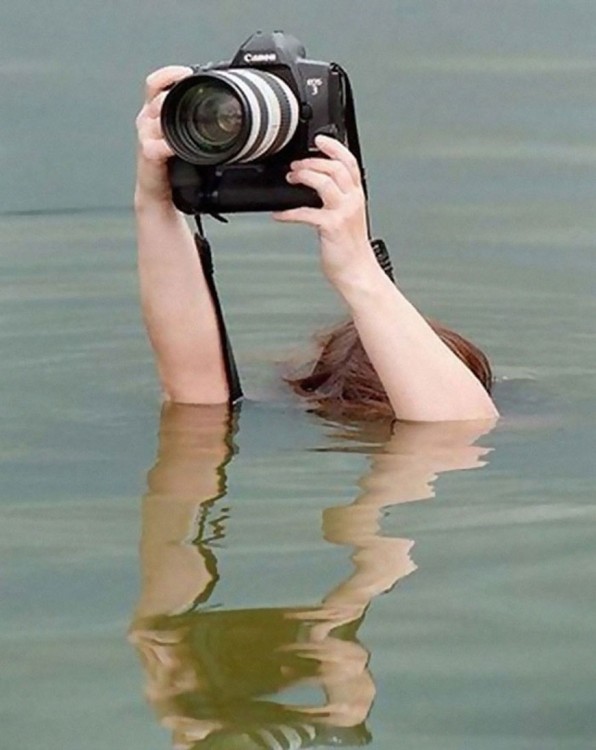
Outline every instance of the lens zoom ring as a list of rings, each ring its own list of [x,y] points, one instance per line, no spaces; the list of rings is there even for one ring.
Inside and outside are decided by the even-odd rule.
[[[285,144],[294,133],[289,131],[292,129],[292,116],[293,112],[291,104],[287,96],[286,87],[282,86],[280,80],[275,76],[271,74],[268,77],[268,82],[271,88],[275,92],[280,108],[280,123],[277,135],[271,146],[268,150],[268,154],[273,154],[278,152]]]
[[[261,145],[267,133],[269,125],[269,113],[267,105],[262,92],[258,85],[247,76],[242,75],[238,70],[228,71],[227,75],[234,80],[235,84],[240,88],[249,88],[258,104],[260,116],[259,128],[251,143],[246,143],[239,154],[232,161],[248,162]],[[250,72],[256,73],[255,70]]]

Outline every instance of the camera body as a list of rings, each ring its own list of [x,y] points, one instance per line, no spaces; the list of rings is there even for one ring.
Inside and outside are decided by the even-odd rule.
[[[230,61],[194,67],[194,74],[180,81],[168,92],[162,110],[162,129],[176,155],[169,160],[168,167],[174,203],[180,211],[190,214],[221,214],[238,212],[283,210],[301,206],[321,207],[320,197],[309,187],[289,184],[286,179],[291,161],[320,154],[314,144],[316,134],[325,134],[346,141],[346,73],[336,64],[306,59],[305,47],[293,36],[277,31],[272,33],[258,32],[249,37]]]

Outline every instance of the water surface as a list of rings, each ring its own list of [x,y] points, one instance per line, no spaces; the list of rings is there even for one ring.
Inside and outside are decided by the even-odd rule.
[[[413,750],[586,750],[594,745],[595,642],[594,462],[596,399],[594,160],[596,12],[590,2],[434,1],[351,3],[352,20],[339,36],[336,17],[347,5],[333,0],[322,19],[319,3],[249,3],[241,16],[232,2],[196,9],[132,3],[115,10],[20,4],[2,9],[0,83],[3,97],[0,245],[0,475],[0,624],[2,736],[7,748],[43,743],[47,750],[190,747],[242,747],[359,746]],[[342,317],[340,305],[320,276],[312,234],[272,223],[266,216],[236,217],[226,226],[210,223],[221,294],[248,398],[232,425],[222,413],[190,409],[163,410],[138,310],[130,194],[134,147],[131,127],[143,72],[166,61],[220,57],[257,27],[284,27],[301,36],[315,56],[341,59],[354,77],[375,229],[389,244],[401,285],[417,306],[479,342],[494,362],[501,421],[483,434],[405,427],[390,437],[384,428],[331,424],[306,412],[281,386],[277,362],[306,346],[311,332]]]
[[[482,436],[453,437],[437,429],[424,439],[406,432],[388,441],[387,430],[333,425],[303,411],[276,380],[275,354],[301,347],[311,329],[338,316],[337,303],[321,283],[309,236],[292,232],[278,255],[260,251],[265,232],[280,233],[262,217],[237,219],[232,227],[213,228],[222,290],[248,396],[237,421],[225,487],[215,481],[226,444],[222,434],[211,438],[212,459],[206,468],[199,436],[209,421],[191,410],[165,420],[137,310],[131,215],[127,213],[3,218],[2,269],[11,282],[2,292],[2,412],[2,573],[3,728],[11,744],[32,740],[42,732],[49,747],[85,746],[169,747],[171,731],[180,742],[201,734],[210,720],[230,743],[229,731],[263,738],[267,732],[307,742],[369,741],[373,747],[452,747],[587,748],[593,733],[593,539],[594,349],[584,346],[593,303],[580,259],[557,286],[548,263],[533,268],[543,284],[528,292],[525,272],[506,257],[491,260],[495,270],[465,294],[456,294],[459,274],[471,272],[459,250],[444,246],[441,258],[448,272],[430,281],[425,258],[408,259],[408,283],[422,300],[471,322],[492,341],[499,379],[496,395],[504,415],[496,429]],[[525,324],[514,336],[497,321],[486,327],[490,312],[502,308],[503,278]],[[338,706],[346,684],[358,699],[340,715],[314,720],[304,707]],[[158,645],[166,673],[154,675],[145,662]],[[209,507],[200,541],[197,524],[204,503]],[[255,273],[248,280],[242,266],[248,257]],[[562,314],[552,319],[552,291]],[[526,355],[518,361],[510,354],[523,345]],[[546,318],[555,331],[545,343]],[[153,592],[145,582],[153,564]],[[203,665],[206,637],[211,661]],[[316,303],[304,309],[307,293]]]

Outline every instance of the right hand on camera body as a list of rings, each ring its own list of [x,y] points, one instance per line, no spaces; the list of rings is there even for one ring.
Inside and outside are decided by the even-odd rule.
[[[354,287],[362,288],[364,280],[370,278],[373,286],[381,279],[385,283],[385,276],[376,260],[369,240],[366,213],[366,198],[362,184],[359,164],[347,147],[334,138],[322,135],[316,138],[316,145],[325,158],[309,157],[292,162],[290,171],[286,179],[292,184],[302,184],[316,191],[319,195],[323,204],[321,208],[303,207],[273,213],[276,221],[305,224],[317,229],[321,254],[322,269],[329,282],[343,295]]]
[[[167,161],[174,154],[163,136],[160,120],[161,108],[165,95],[165,89],[192,73],[192,69],[186,66],[172,65],[155,70],[146,78],[145,93],[145,102],[136,119],[138,139],[137,175],[135,193],[135,205],[137,209],[156,204],[171,204],[171,189],[168,178]]]

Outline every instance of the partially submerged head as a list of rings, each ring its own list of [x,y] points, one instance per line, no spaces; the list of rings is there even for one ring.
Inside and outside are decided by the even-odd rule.
[[[385,390],[362,344],[353,322],[349,320],[318,337],[319,351],[318,357],[311,365],[307,374],[300,374],[285,378],[295,392],[313,404],[313,410],[326,416],[365,419],[393,418],[394,414]],[[466,365],[478,379],[489,394],[492,386],[492,373],[488,359],[480,349],[459,334],[434,321],[428,320],[429,324],[441,339]]]

